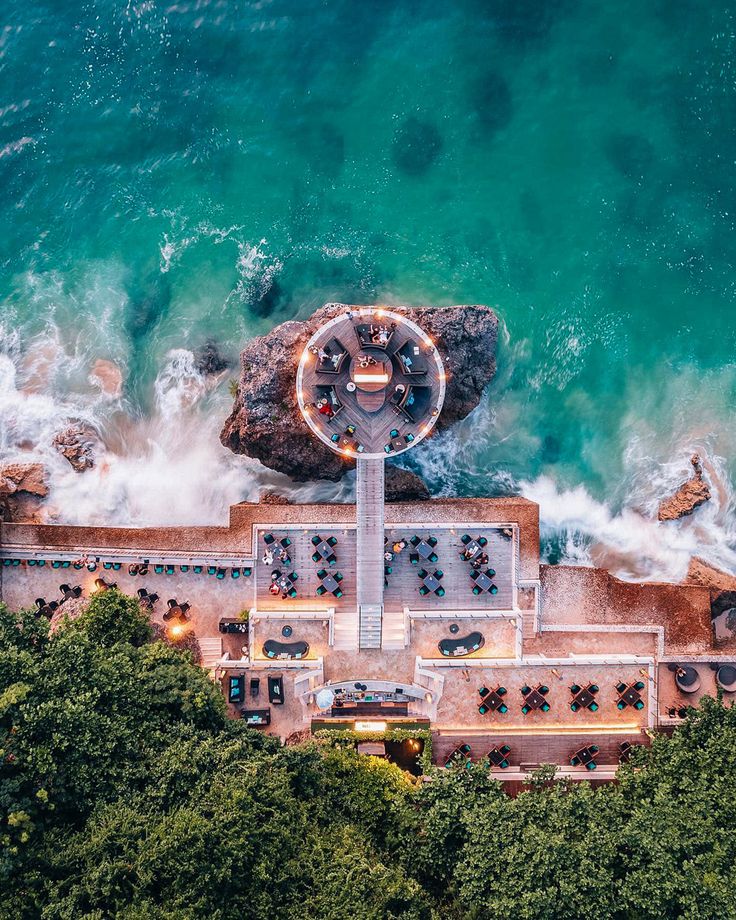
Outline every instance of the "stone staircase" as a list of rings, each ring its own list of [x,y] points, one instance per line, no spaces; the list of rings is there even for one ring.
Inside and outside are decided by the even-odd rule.
[[[201,667],[211,672],[214,671],[216,666],[223,657],[222,642],[221,638],[198,638],[201,655]]]
[[[383,618],[382,641],[381,645],[383,649],[404,649],[408,643],[407,626],[406,617],[403,608],[399,609],[384,610]]]
[[[335,610],[333,622],[333,648],[337,650],[357,650],[358,646],[358,631],[359,617],[357,608],[342,607]]]
[[[359,633],[359,645],[361,649],[377,649],[381,647],[382,620],[383,609],[382,605],[368,604],[364,604],[359,607],[360,630]]]

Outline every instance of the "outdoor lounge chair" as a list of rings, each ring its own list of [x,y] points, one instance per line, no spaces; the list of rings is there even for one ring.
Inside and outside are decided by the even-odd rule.
[[[417,342],[412,339],[408,339],[401,347],[396,350],[395,355],[404,374],[415,376],[426,374],[428,367],[427,360],[421,352],[420,348]]]
[[[345,361],[348,356],[348,352],[344,345],[334,336],[326,344],[323,349],[327,355],[326,359],[317,358],[317,372],[323,374],[339,374]],[[337,360],[332,359],[337,356]]]

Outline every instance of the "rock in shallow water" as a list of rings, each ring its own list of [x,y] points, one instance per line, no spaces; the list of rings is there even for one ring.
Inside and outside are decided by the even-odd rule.
[[[5,463],[0,466],[0,519],[7,521],[39,521],[40,508],[48,493],[47,475],[44,465],[40,463]]]
[[[695,454],[691,459],[694,472],[693,476],[681,485],[675,493],[660,502],[658,513],[658,520],[663,521],[676,520],[693,513],[695,509],[710,499],[711,495],[709,485],[703,480],[703,472],[699,456]]]
[[[270,468],[284,473],[297,481],[324,479],[335,481],[355,465],[353,461],[336,454],[314,436],[302,417],[297,403],[295,383],[298,361],[307,342],[316,329],[334,316],[347,311],[349,305],[328,303],[304,322],[290,321],[249,342],[241,353],[241,372],[233,409],[220,434],[221,442],[234,452],[254,457]],[[390,307],[394,311],[416,321],[434,340],[443,360],[447,374],[447,386],[444,405],[435,430],[442,430],[468,415],[478,404],[484,389],[494,374],[498,321],[494,311],[485,306],[471,305],[439,308],[422,307],[416,308]]]
[[[419,475],[409,470],[388,463],[385,468],[385,502],[427,501],[431,497],[427,485]]]
[[[99,436],[95,430],[83,423],[72,423],[65,429],[57,434],[53,440],[53,445],[60,454],[66,458],[75,471],[81,473],[95,466],[95,449],[100,447]]]

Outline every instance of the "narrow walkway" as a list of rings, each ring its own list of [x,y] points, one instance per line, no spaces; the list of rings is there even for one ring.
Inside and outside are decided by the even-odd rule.
[[[383,562],[384,542],[384,461],[380,459],[358,459],[356,489],[357,545],[357,596],[359,615],[359,648],[381,648],[381,624],[383,608],[384,570]]]

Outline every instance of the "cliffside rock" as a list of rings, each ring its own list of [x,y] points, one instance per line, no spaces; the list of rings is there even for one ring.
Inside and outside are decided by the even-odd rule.
[[[715,618],[726,610],[736,607],[736,577],[717,568],[697,557],[692,557],[689,566],[685,582],[699,585],[709,588],[711,601],[711,615]]]
[[[40,519],[39,512],[42,504],[49,491],[46,478],[46,471],[42,463],[5,463],[0,466],[0,517],[6,521],[36,521]]]
[[[385,470],[385,501],[392,502],[425,501],[430,498],[430,492],[424,480],[414,472],[387,463]]]
[[[273,491],[265,491],[260,494],[259,499],[260,504],[279,505],[290,505],[291,501],[285,496]]]
[[[73,423],[53,438],[53,446],[65,457],[76,472],[83,472],[95,466],[95,450],[99,445],[99,438],[96,431],[83,423]]]
[[[691,459],[694,472],[693,476],[681,485],[675,493],[660,502],[658,513],[658,520],[663,521],[676,520],[693,513],[695,509],[710,499],[711,495],[710,488],[703,478],[703,472],[699,455],[695,454]]]
[[[285,473],[297,481],[318,479],[337,480],[354,465],[353,461],[336,454],[314,437],[301,416],[296,398],[295,381],[298,362],[304,347],[314,331],[332,317],[349,309],[347,304],[327,304],[305,321],[288,321],[248,343],[241,353],[241,371],[233,409],[221,432],[221,442],[234,452],[254,457],[270,468]],[[498,322],[495,313],[487,306],[470,305],[439,308],[423,307],[416,308],[394,307],[389,308],[415,321],[432,337],[442,357],[447,374],[447,385],[443,409],[435,429],[442,430],[468,415],[478,404],[484,389],[494,375]]]

